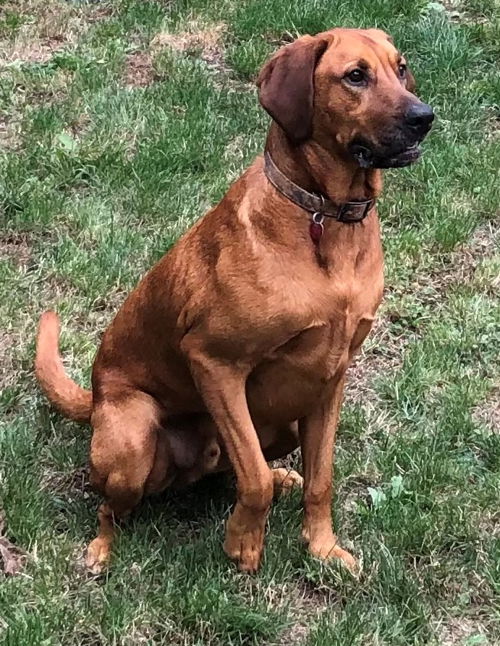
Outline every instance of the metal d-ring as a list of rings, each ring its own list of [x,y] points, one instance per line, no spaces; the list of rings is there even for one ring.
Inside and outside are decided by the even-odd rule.
[[[324,232],[324,209],[325,205],[323,196],[320,194],[321,202],[321,210],[313,213],[311,217],[311,221],[309,229],[310,237],[317,248]]]

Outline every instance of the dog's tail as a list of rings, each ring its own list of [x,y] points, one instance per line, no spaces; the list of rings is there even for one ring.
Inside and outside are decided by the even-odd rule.
[[[90,390],[85,390],[67,376],[59,352],[59,319],[56,313],[52,311],[45,311],[40,318],[36,346],[35,369],[36,377],[42,389],[52,404],[67,417],[79,422],[89,422],[92,410],[92,394]]]

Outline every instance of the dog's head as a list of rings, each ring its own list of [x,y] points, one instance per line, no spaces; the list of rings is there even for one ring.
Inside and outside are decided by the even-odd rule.
[[[257,81],[260,103],[283,130],[291,141],[297,145],[312,140],[321,146],[356,159],[360,166],[378,168],[406,166],[420,157],[419,144],[428,132],[434,118],[433,110],[414,95],[415,84],[405,59],[383,31],[377,30],[334,29],[314,36],[305,36],[282,48],[264,66]]]

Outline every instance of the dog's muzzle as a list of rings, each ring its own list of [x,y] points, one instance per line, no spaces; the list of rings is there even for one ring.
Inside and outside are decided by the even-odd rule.
[[[430,130],[435,117],[432,107],[420,101],[410,105],[404,114],[402,121],[392,133],[384,137],[383,143],[372,143],[363,138],[356,138],[349,144],[349,151],[358,162],[362,168],[385,168],[402,167],[412,164],[420,158],[421,154],[420,144]]]

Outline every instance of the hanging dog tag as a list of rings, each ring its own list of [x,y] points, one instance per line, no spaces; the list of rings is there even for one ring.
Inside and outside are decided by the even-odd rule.
[[[323,226],[324,217],[321,213],[317,212],[312,215],[309,230],[311,239],[316,246],[320,244],[319,243],[324,231],[324,224]]]

